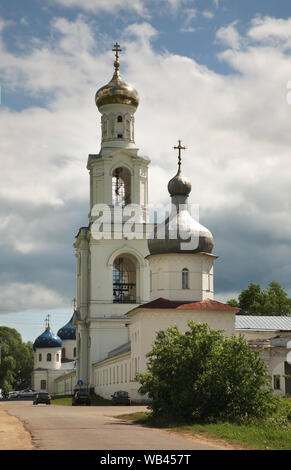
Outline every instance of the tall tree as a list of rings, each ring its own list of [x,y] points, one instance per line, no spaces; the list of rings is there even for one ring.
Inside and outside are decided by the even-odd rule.
[[[280,285],[279,283],[273,281],[269,283],[268,288],[264,290],[257,284],[250,283],[247,289],[245,289],[239,294],[238,301],[235,299],[230,299],[227,303],[233,306],[237,306],[241,309],[239,313],[241,315],[264,315],[268,316],[275,315],[273,316],[287,315],[291,314],[291,301],[288,297],[286,292]]]
[[[8,327],[0,326],[0,343],[1,353],[0,376],[0,388],[8,391],[14,389],[18,390],[31,386],[31,380],[33,369],[34,359],[32,343],[31,342],[25,343],[23,342],[20,334],[14,329]]]

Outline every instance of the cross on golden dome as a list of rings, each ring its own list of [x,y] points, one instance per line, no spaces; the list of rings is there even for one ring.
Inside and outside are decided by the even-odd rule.
[[[178,158],[178,168],[180,172],[181,162],[181,150],[185,150],[186,148],[186,147],[181,145],[181,140],[178,140],[178,146],[175,146],[172,148],[180,150],[179,151]]]
[[[118,58],[119,60],[119,54],[117,54],[123,50],[121,48],[120,50],[120,45],[116,42],[112,50],[114,53],[115,51],[115,59],[116,57],[114,64],[115,68],[115,72],[116,70],[117,72],[120,65]]]

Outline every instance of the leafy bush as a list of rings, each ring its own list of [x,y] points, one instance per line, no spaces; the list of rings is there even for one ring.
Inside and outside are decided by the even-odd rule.
[[[180,333],[177,327],[170,327],[165,331],[158,331],[152,350],[148,355],[148,373],[136,375],[141,384],[139,392],[148,395],[151,400],[150,406],[154,417],[164,418],[182,422],[193,422],[225,420],[239,420],[251,417],[264,418],[275,410],[277,401],[273,395],[270,386],[270,381],[265,364],[259,357],[257,352],[250,350],[245,339],[241,336],[225,337],[222,331],[212,329],[206,324],[202,323],[188,322],[190,330],[186,334]]]

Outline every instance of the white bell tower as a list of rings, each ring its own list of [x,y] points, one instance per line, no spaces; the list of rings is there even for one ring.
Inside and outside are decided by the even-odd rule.
[[[89,155],[87,165],[90,176],[90,203],[89,226],[80,228],[75,242],[77,266],[77,308],[74,317],[74,325],[77,329],[76,339],[78,352],[77,371],[77,380],[81,379],[87,388],[94,382],[91,364],[106,358],[109,351],[128,341],[125,313],[136,304],[147,302],[149,298],[149,274],[148,261],[144,258],[149,254],[146,237],[146,230],[148,195],[148,172],[149,158],[139,155],[134,139],[134,115],[139,103],[138,93],[133,87],[125,83],[119,72],[119,54],[121,50],[117,42],[112,50],[115,52],[114,73],[110,82],[98,90],[95,97],[96,106],[101,114],[101,126],[102,134],[100,153]],[[136,233],[129,234],[124,232],[123,223],[131,216],[127,209],[133,204],[139,208],[140,216]],[[95,229],[99,215],[107,211],[111,216],[111,221],[104,236],[96,236]],[[116,212],[123,215],[117,226],[113,223]]]

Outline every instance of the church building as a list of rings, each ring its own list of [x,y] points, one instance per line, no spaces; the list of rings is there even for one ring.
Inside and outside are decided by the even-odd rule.
[[[95,98],[96,105],[101,115],[101,145],[99,153],[89,155],[87,165],[90,177],[90,208],[88,226],[80,228],[75,240],[76,272],[76,292],[77,302],[71,321],[54,336],[48,324],[45,331],[34,343],[36,358],[34,377],[34,389],[46,388],[51,393],[60,395],[75,390],[77,383],[108,399],[117,390],[127,390],[135,401],[144,400],[138,392],[139,384],[134,377],[136,372],[144,373],[147,369],[146,355],[151,349],[157,331],[163,330],[172,325],[177,325],[182,332],[187,332],[189,320],[207,323],[212,328],[224,330],[226,335],[235,334],[237,308],[219,302],[214,299],[214,262],[217,257],[213,254],[214,240],[210,231],[193,218],[189,202],[191,183],[182,171],[181,151],[185,149],[179,140],[176,147],[178,164],[177,172],[167,185],[171,210],[161,223],[149,224],[148,201],[148,169],[151,159],[140,154],[134,138],[135,114],[139,104],[139,93],[124,81],[120,74],[119,54],[121,50],[117,42],[113,49],[115,53],[114,72],[111,81],[97,91]],[[66,348],[66,357],[61,351]],[[69,332],[67,337],[65,331],[67,327]]]

